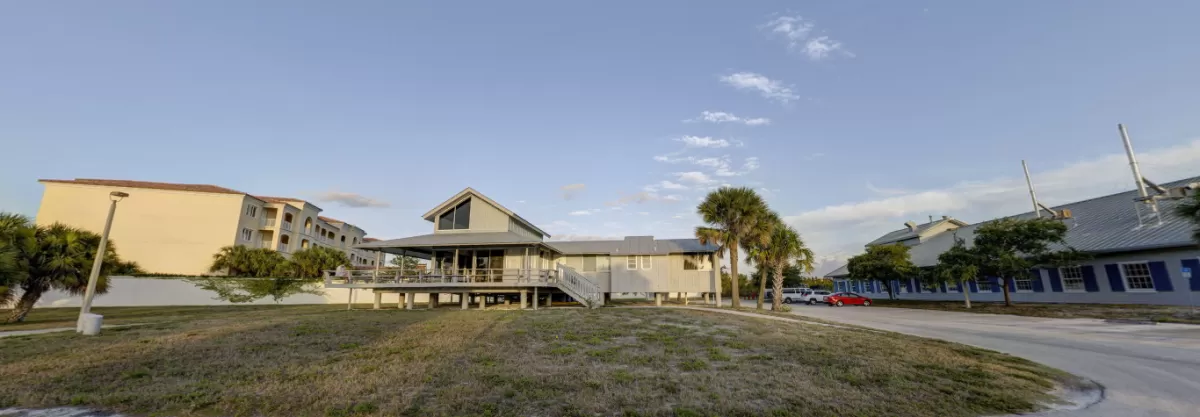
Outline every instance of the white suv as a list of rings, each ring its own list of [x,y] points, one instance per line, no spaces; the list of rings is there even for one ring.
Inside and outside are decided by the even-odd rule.
[[[816,290],[806,289],[801,298],[798,299],[798,301],[802,301],[810,305],[824,302],[824,298],[833,293],[827,290]]]
[[[784,303],[803,302],[803,294],[811,290],[807,288],[800,287],[798,288],[783,288],[782,290]],[[767,300],[773,300],[773,290],[768,289],[765,295]]]

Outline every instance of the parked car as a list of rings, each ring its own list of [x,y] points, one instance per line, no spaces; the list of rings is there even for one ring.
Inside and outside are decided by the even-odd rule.
[[[857,305],[870,306],[873,301],[869,298],[855,293],[847,292],[840,292],[838,293],[832,294],[824,298],[826,303],[832,306]]]
[[[803,297],[802,295],[804,291],[811,291],[807,288],[801,287],[795,288],[783,288],[782,290],[784,303],[803,302]],[[773,300],[773,289],[768,289],[764,296],[768,300]]]
[[[815,304],[819,302],[825,302],[824,298],[831,295],[831,291],[825,290],[813,290],[809,289],[802,293],[801,301],[811,305]]]

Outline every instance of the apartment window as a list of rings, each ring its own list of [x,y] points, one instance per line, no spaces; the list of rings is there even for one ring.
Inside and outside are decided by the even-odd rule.
[[[253,237],[253,230],[248,228],[243,228],[241,232],[241,237],[243,241],[251,241]]]
[[[1085,292],[1085,287],[1082,272],[1082,268],[1078,266],[1071,266],[1059,268],[1059,271],[1064,291],[1069,292]]]
[[[976,278],[976,284],[979,292],[992,292],[992,284],[990,280],[985,278],[984,279]]]
[[[638,266],[638,263],[637,256],[627,256],[627,269],[630,270],[636,270]]]
[[[469,229],[470,207],[471,200],[469,199],[440,215],[438,221],[438,228],[441,230],[446,230]]]
[[[594,255],[586,255],[582,257],[582,272],[597,272],[597,257]]]
[[[1153,291],[1154,287],[1153,280],[1147,263],[1143,262],[1127,263],[1121,264],[1121,270],[1127,290],[1134,290]]]
[[[957,287],[958,283],[954,282],[948,282],[944,285],[946,285],[946,289],[948,293],[957,293],[959,292]]]
[[[1033,283],[1032,279],[1014,279],[1015,285],[1016,285],[1015,290],[1018,291],[1033,291]]]
[[[939,291],[939,285],[936,283],[923,283],[922,288],[924,292],[935,293]]]
[[[610,260],[609,256],[605,255],[597,255],[596,258],[597,271],[606,272],[611,270],[610,264]]]
[[[704,254],[684,254],[684,270],[701,270],[705,271],[713,269],[709,257]]]
[[[652,256],[642,255],[644,256],[640,256],[641,260],[641,269],[648,270],[652,269],[653,260]]]
[[[253,205],[247,205],[246,207],[245,214],[250,217],[256,217],[257,213],[258,207]]]

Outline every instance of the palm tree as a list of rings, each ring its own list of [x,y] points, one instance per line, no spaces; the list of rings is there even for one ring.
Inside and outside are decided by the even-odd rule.
[[[335,269],[340,265],[347,265],[350,263],[348,258],[345,253],[338,250],[322,247],[317,247],[298,251],[292,255],[291,261],[294,271],[292,276],[300,278],[321,278],[321,271]]]
[[[1190,200],[1180,203],[1176,208],[1177,214],[1191,221],[1191,222],[1197,226],[1193,229],[1193,239],[1200,245],[1200,194],[1194,194]]]
[[[92,263],[99,246],[100,236],[88,231],[56,223],[47,227],[36,227],[34,235],[36,242],[30,246],[31,251],[25,254],[28,268],[28,277],[19,285],[22,293],[8,321],[13,322],[22,322],[44,293],[52,289],[64,291],[74,295],[82,294],[86,289]],[[117,256],[114,242],[108,241],[96,290],[98,294],[106,293],[108,288],[107,277],[112,270],[121,263]]]
[[[762,274],[761,285],[765,287],[766,278],[768,269],[773,275],[772,290],[774,295],[772,299],[772,310],[778,310],[782,308],[782,295],[785,268],[792,262],[805,273],[811,273],[814,269],[814,254],[803,242],[798,232],[790,226],[781,223],[776,225],[770,235],[770,241],[765,245],[760,245],[749,248],[750,256],[764,273]]]
[[[251,261],[251,248],[240,245],[233,245],[220,248],[218,253],[213,255],[213,263],[210,267],[210,272],[217,272],[224,271],[227,276],[243,276],[252,268]]]
[[[11,302],[15,290],[28,276],[29,269],[26,255],[34,249],[36,230],[25,216],[9,213],[0,213],[0,305],[6,305]]]
[[[768,214],[758,221],[754,226],[750,233],[751,237],[747,242],[742,245],[747,251],[747,263],[755,263],[759,265],[759,269],[763,269],[761,265],[766,265],[769,260],[762,257],[768,253],[768,248],[772,243],[769,239],[776,228],[783,226],[783,223],[776,213],[772,212],[768,212]],[[760,274],[758,294],[756,302],[756,309],[762,310],[764,306],[767,276],[764,269],[764,273]]]
[[[696,236],[702,244],[714,243],[718,246],[717,253],[723,257],[728,250],[730,262],[732,283],[732,307],[736,308],[740,307],[738,274],[738,246],[753,242],[764,242],[769,236],[761,232],[761,222],[770,216],[770,212],[764,200],[750,188],[742,187],[725,187],[709,193],[697,209],[703,221],[710,226],[696,227]]]

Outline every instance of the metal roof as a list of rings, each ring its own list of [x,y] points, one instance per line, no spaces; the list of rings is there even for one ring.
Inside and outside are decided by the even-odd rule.
[[[629,236],[621,240],[573,241],[562,241],[546,242],[546,244],[552,246],[565,254],[599,254],[622,255],[654,255],[693,252],[716,252],[718,245],[703,245],[696,239],[655,239],[651,236]]]
[[[388,248],[415,247],[464,246],[502,244],[534,244],[543,243],[540,239],[524,236],[511,232],[476,232],[474,233],[443,233],[422,235],[396,239],[365,243],[355,246],[355,248],[365,249]]]
[[[951,222],[961,227],[966,225],[966,223],[949,217],[921,224],[915,226],[915,230],[906,227],[901,229],[890,232],[875,240],[867,243],[867,246],[893,243],[918,237],[931,228],[944,222]]]
[[[474,189],[468,187],[427,212],[422,217],[428,221],[435,221],[434,216],[448,208],[457,204],[468,196],[472,196],[480,199],[493,206],[522,224],[532,229],[546,237],[551,237],[549,234],[524,218]]]
[[[1056,211],[1066,209],[1071,211],[1073,218],[1062,221],[1069,227],[1064,243],[1083,252],[1098,254],[1195,246],[1196,242],[1192,240],[1192,230],[1194,226],[1189,220],[1175,214],[1175,208],[1180,202],[1176,200],[1163,200],[1158,203],[1162,224],[1150,216],[1148,206],[1142,209],[1144,225],[1140,228],[1134,200],[1138,195],[1136,189],[1120,193],[1052,207]],[[912,262],[919,267],[936,266],[938,256],[953,246],[955,237],[965,240],[969,248],[972,244],[975,230],[985,222],[981,222],[936,235],[919,244],[912,246],[910,252]],[[1200,181],[1200,177],[1193,177],[1161,185],[1167,188]],[[845,265],[825,275],[835,277],[849,275]],[[1030,211],[1009,218],[1026,219],[1035,217],[1034,212]]]

